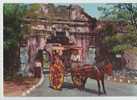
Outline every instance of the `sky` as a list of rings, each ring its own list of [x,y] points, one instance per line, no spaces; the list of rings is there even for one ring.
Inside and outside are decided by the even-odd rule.
[[[105,4],[92,4],[94,3],[90,4],[89,3],[87,4],[80,4],[81,7],[85,9],[83,10],[93,17],[99,18],[101,16],[101,12],[99,10],[98,12],[98,7],[103,6],[105,6]]]
[[[110,3],[100,3],[102,4],[98,3],[86,3],[88,4],[85,3],[83,4],[79,4],[83,9],[84,7],[84,11],[88,13],[90,16],[95,17],[98,19],[102,14],[102,12],[100,11],[98,11],[98,7],[100,7],[111,8],[112,6],[112,4]]]
[[[79,5],[83,8],[85,12],[89,14],[90,16],[95,17],[98,19],[101,15],[101,13],[102,12],[98,11],[98,7],[102,6],[105,7],[106,7],[106,4],[102,3],[102,4],[97,3],[99,4],[95,3],[83,3],[81,4],[77,4]],[[61,4],[62,5],[67,5],[68,6],[70,4]],[[108,6],[108,5],[107,4],[107,6]],[[60,5],[60,4],[59,4],[59,5]]]

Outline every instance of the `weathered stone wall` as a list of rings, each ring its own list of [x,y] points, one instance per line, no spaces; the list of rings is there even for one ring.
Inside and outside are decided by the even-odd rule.
[[[28,40],[29,54],[29,58],[30,66],[33,66],[33,63],[36,53],[37,55],[38,49],[43,49],[45,45],[47,50],[47,51],[51,51],[51,47],[46,45],[50,43],[48,40],[54,40],[56,43],[56,40],[60,42],[61,39],[61,44],[65,45],[65,43],[63,41],[65,41],[67,45],[66,39],[67,41],[69,39],[69,43],[72,43],[77,47],[83,48],[81,50],[81,59],[84,64],[88,55],[88,49],[91,45],[94,46],[95,46],[95,41],[96,35],[97,34],[93,33],[95,28],[91,27],[96,23],[94,22],[95,18],[89,17],[89,15],[85,13],[83,9],[82,10],[80,6],[74,6],[70,8],[69,16],[70,14],[70,19],[67,19],[67,20],[62,17],[59,19],[55,18],[58,16],[55,16],[51,22],[50,20],[43,18],[45,19],[39,19],[39,18],[36,20],[32,18],[27,18],[25,19],[31,27],[31,32],[26,33],[30,35],[30,36]],[[48,38],[47,43],[45,39]],[[60,34],[61,32],[62,36],[61,38]],[[51,39],[49,38],[54,37],[53,39]],[[65,36],[63,35],[65,32]],[[56,36],[57,39],[55,39]],[[65,38],[69,38],[67,39]]]
[[[128,50],[130,51],[125,51],[124,55],[123,56],[125,60],[126,64],[126,67],[132,69],[136,69],[137,71],[137,52],[136,52],[132,50]]]

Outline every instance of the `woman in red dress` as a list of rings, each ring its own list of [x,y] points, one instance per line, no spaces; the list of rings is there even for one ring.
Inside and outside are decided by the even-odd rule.
[[[61,60],[60,59],[58,55],[54,55],[53,58],[53,62],[50,66],[49,70],[50,72],[49,76],[50,84],[51,87],[56,90],[60,90],[64,82],[64,65],[63,65]]]

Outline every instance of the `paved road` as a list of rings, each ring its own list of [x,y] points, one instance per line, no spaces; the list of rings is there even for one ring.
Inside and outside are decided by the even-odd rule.
[[[65,81],[62,91],[57,91],[50,88],[49,85],[48,77],[46,76],[45,75],[45,79],[43,83],[40,87],[37,88],[28,95],[29,96],[39,96],[37,97],[41,96],[44,97],[48,96],[52,97],[50,96],[98,96],[97,91],[97,85],[95,80],[89,79],[87,81],[86,85],[86,89],[81,91],[77,89],[72,87],[72,82],[70,77],[66,77],[65,80]],[[137,85],[126,84],[120,83],[114,83],[107,81],[105,81],[106,87],[107,95],[108,96],[137,96]],[[102,96],[106,96],[106,95],[102,94],[100,95]]]

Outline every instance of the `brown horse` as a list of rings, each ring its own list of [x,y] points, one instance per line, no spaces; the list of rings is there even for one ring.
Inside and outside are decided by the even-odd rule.
[[[112,64],[110,63],[107,64],[101,67],[98,67],[96,68],[91,65],[87,64],[83,65],[83,67],[79,68],[81,67],[75,67],[77,68],[73,69],[71,75],[72,73],[72,79],[74,86],[75,86],[80,89],[84,89],[85,87],[86,82],[88,78],[95,79],[97,81],[98,87],[98,95],[99,95],[101,94],[100,87],[101,89],[100,82],[101,81],[103,89],[104,94],[106,94],[106,92],[104,82],[104,76],[105,74],[110,75],[112,75]]]

